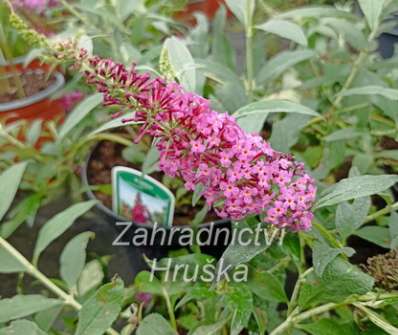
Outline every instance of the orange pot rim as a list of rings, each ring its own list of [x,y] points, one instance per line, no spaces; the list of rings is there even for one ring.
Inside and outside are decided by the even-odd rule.
[[[31,96],[25,98],[12,101],[3,103],[0,103],[0,112],[7,112],[25,107],[36,103],[46,99],[56,92],[62,87],[64,86],[65,80],[63,75],[59,71],[54,73],[55,82],[42,91],[39,92]]]

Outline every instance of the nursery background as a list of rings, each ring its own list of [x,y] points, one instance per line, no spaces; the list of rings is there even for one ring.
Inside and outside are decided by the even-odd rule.
[[[102,335],[369,335],[398,334],[398,46],[398,0],[191,0],[0,0],[0,335]]]

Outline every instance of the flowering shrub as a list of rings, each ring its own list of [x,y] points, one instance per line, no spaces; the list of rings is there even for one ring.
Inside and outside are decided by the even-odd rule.
[[[231,116],[213,111],[207,100],[195,94],[186,92],[181,86],[175,83],[168,83],[159,78],[151,79],[148,74],[139,74],[133,66],[129,71],[123,65],[93,57],[86,60],[84,68],[88,82],[96,85],[99,92],[104,93],[104,101],[106,105],[117,105],[125,109],[135,109],[135,116],[129,120],[143,124],[140,128],[138,139],[146,134],[158,139],[156,145],[160,153],[160,167],[168,176],[184,178],[186,189],[194,191],[198,185],[204,186],[202,193],[208,205],[213,206],[220,217],[241,220],[249,215],[266,214],[264,220],[281,228],[288,228],[292,230],[306,230],[310,228],[313,215],[310,210],[315,198],[315,181],[305,173],[303,164],[295,162],[290,155],[276,152],[259,136],[245,133]],[[87,54],[83,49],[79,55]]]
[[[90,94],[73,110],[59,129],[49,128],[57,140],[39,151],[31,150],[35,131],[29,131],[29,142],[20,141],[13,125],[0,128],[0,140],[11,153],[0,154],[1,173],[0,218],[7,217],[1,227],[0,248],[0,273],[27,273],[45,287],[41,295],[18,294],[12,298],[0,300],[0,323],[6,333],[26,334],[27,327],[38,333],[74,333],[78,335],[118,334],[157,335],[247,335],[303,335],[352,335],[397,334],[397,248],[398,244],[396,184],[398,176],[390,173],[397,170],[396,136],[397,132],[396,102],[398,98],[396,65],[397,57],[384,61],[377,53],[376,37],[389,30],[388,18],[398,10],[397,2],[385,0],[358,0],[364,15],[360,17],[350,1],[334,6],[301,8],[279,14],[262,1],[246,0],[225,0],[226,5],[243,27],[246,45],[245,69],[240,71],[241,62],[228,40],[225,8],[221,7],[211,25],[201,15],[197,16],[198,26],[184,30],[183,39],[170,38],[154,51],[141,49],[143,56],[135,67],[125,67],[136,56],[135,52],[120,57],[118,45],[109,48],[110,60],[91,56],[91,44],[86,35],[71,43],[55,44],[30,29],[15,17],[13,21],[26,38],[46,50],[45,59],[57,66],[73,65],[90,84],[78,83]],[[108,269],[103,269],[108,257],[92,256],[91,232],[85,231],[68,241],[60,257],[60,280],[51,280],[42,272],[51,273],[39,261],[46,256],[43,252],[72,225],[74,220],[94,206],[94,201],[77,203],[51,218],[40,229],[31,261],[14,248],[12,233],[25,221],[34,222],[37,209],[64,180],[73,179],[70,173],[75,163],[84,158],[86,143],[110,140],[138,150],[129,139],[145,142],[149,136],[156,138],[154,144],[160,153],[159,166],[167,175],[181,177],[187,189],[202,197],[222,216],[233,218],[232,230],[244,237],[258,235],[257,243],[230,243],[220,258],[210,257],[193,242],[189,249],[170,252],[169,258],[147,262],[158,269],[167,266],[167,272],[154,277],[144,270],[136,276],[133,285],[126,285]],[[21,180],[21,187],[28,195],[5,216]],[[232,270],[241,266],[248,268],[246,279],[230,281]],[[146,220],[140,201],[132,214],[142,222]],[[130,138],[109,131],[125,125]],[[109,108],[120,112],[109,123]],[[193,221],[202,223],[204,216],[202,209]],[[211,283],[202,278],[210,267]],[[77,12],[79,22],[88,19]],[[315,182],[319,190],[315,200]],[[140,45],[148,34],[138,39]]]

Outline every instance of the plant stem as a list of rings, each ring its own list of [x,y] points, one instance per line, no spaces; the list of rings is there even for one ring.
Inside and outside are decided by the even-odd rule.
[[[254,75],[253,52],[253,31],[252,16],[251,14],[252,12],[250,7],[252,4],[251,0],[247,1],[247,6],[246,10],[247,14],[247,20],[245,29],[246,31],[246,60],[247,82],[247,93],[251,101],[253,97],[254,83]]]
[[[314,226],[319,230],[323,237],[327,239],[331,244],[334,247],[339,248],[343,248],[344,246],[341,242],[336,239],[330,231],[326,229],[323,225],[318,223],[314,223]]]
[[[45,286],[51,291],[59,297],[64,300],[64,303],[72,307],[76,310],[80,310],[82,306],[71,296],[66,293],[56,285],[29,262],[23,255],[4,239],[0,236],[0,246],[2,247],[14,258],[22,265],[23,265],[28,273],[37,279]]]
[[[72,296],[68,294],[56,285],[23,256],[23,255],[4,239],[0,236],[0,247],[2,247],[15,259],[26,269],[26,272],[38,280],[53,293],[63,300],[65,304],[70,306],[77,311],[81,310],[82,306],[79,302],[75,300]],[[118,335],[119,333],[112,329],[108,329],[108,334],[113,335]]]
[[[299,293],[301,286],[305,279],[305,277],[313,271],[313,268],[310,268],[300,275],[296,283],[288,306],[288,310],[287,313],[289,317],[293,312],[296,306]]]
[[[270,335],[276,335],[281,334],[284,332],[293,325],[314,316],[324,313],[333,309],[339,306],[339,304],[332,303],[328,303],[328,304],[323,305],[309,310],[303,313],[293,316],[288,317],[285,321],[270,333]]]
[[[174,330],[175,329],[177,332],[177,325],[173,308],[168,294],[165,288],[163,286],[162,290],[164,298],[165,299],[168,312],[171,324]]]
[[[397,202],[392,205],[386,207],[372,214],[367,216],[364,222],[364,223],[368,223],[374,220],[379,217],[390,213],[394,211],[398,210],[398,202]]]
[[[341,303],[328,303],[314,308],[301,313],[294,313],[291,315],[281,324],[270,333],[270,335],[277,335],[281,334],[286,331],[291,327],[305,320],[318,315],[332,310],[340,306],[347,305],[352,305],[357,306],[358,303],[362,303],[363,307],[365,302],[374,302],[381,303],[385,299],[394,298],[398,298],[398,294],[391,294],[391,293],[383,295],[377,295],[373,294],[368,294],[358,297],[344,301]]]

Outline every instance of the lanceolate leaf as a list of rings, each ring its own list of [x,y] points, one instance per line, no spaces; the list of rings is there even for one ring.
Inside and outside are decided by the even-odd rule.
[[[285,292],[283,287],[283,283],[273,275],[269,273],[265,272],[259,272],[253,271],[253,276],[249,280],[248,285],[252,292],[261,298],[265,300],[279,302],[287,302],[288,300]]]
[[[228,319],[221,319],[221,320],[214,324],[201,326],[194,331],[192,335],[216,335],[223,327],[226,324],[227,320]]]
[[[302,45],[307,47],[307,39],[304,32],[300,26],[292,22],[285,20],[273,19],[255,27],[264,31],[275,34],[281,37],[285,38]]]
[[[358,236],[381,247],[388,249],[390,247],[391,243],[391,238],[388,227],[374,226],[366,226],[354,232],[354,235]]]
[[[59,213],[52,218],[42,227],[39,233],[34,252],[33,259],[35,263],[38,259],[41,253],[50,243],[61,235],[73,224],[76,219],[88,211],[92,207],[93,207],[96,201],[88,201],[86,202],[78,203]]]
[[[358,0],[360,6],[366,18],[370,28],[372,30],[376,29],[379,24],[384,4],[385,4],[385,0]]]
[[[388,99],[393,100],[398,100],[398,90],[396,89],[387,88],[380,86],[362,86],[364,87],[359,87],[346,90],[340,93],[341,96],[363,95],[367,95],[371,96],[376,95],[380,95]]]
[[[237,119],[247,116],[255,114],[263,114],[283,112],[284,113],[294,113],[307,115],[318,116],[319,114],[310,108],[300,104],[286,100],[263,100],[265,101],[260,101],[249,104],[241,108],[234,113]]]
[[[238,19],[243,25],[247,26],[249,22],[251,17],[253,16],[255,7],[255,1],[253,0],[226,0],[226,3],[229,8]]]
[[[286,51],[279,54],[268,61],[262,68],[259,73],[257,77],[257,82],[261,83],[265,83],[270,80],[276,78],[288,69],[299,63],[303,61],[312,58],[317,54],[311,50],[297,50],[295,51]]]
[[[5,250],[4,248],[0,247],[0,273],[6,273],[23,272],[26,270],[24,266],[20,263]]]
[[[355,251],[351,248],[332,248],[325,243],[320,242],[316,242],[313,249],[313,261],[314,269],[316,274],[321,277],[326,267],[339,255],[344,253],[349,256],[353,255]]]
[[[12,298],[8,299],[4,299],[0,300],[0,323],[4,323],[12,320],[25,317],[34,314],[43,310],[46,310],[59,305],[62,304],[62,301],[55,299],[50,299],[40,295],[17,295]]]
[[[73,288],[75,286],[84,267],[86,259],[86,249],[89,239],[93,237],[95,233],[89,232],[85,232],[78,235],[71,240],[66,246],[63,251],[61,255],[60,262],[60,274],[63,279],[67,284],[69,288]]]
[[[337,208],[336,213],[336,227],[343,239],[347,238],[359,228],[363,223],[367,215],[371,205],[371,201],[370,197],[364,197],[353,200],[355,201],[351,204],[345,202],[341,203]]]
[[[313,335],[359,335],[359,330],[355,324],[356,323],[348,323],[340,324],[338,321],[331,318],[325,318],[316,321],[312,323],[308,323],[300,325],[299,328],[304,330],[310,334]]]
[[[351,18],[354,16],[346,11],[338,10],[331,6],[311,6],[307,7],[296,9],[277,15],[276,17],[281,19],[290,18],[299,19],[311,17],[319,18],[322,17],[344,17]]]
[[[18,320],[13,322],[8,326],[8,327],[0,329],[0,335],[45,335],[48,333],[46,333],[39,328],[34,322],[27,320]]]
[[[165,42],[165,48],[167,49],[169,57],[168,58],[179,80],[186,90],[193,92],[196,88],[196,74],[195,63],[193,58],[185,44],[180,40],[174,37],[170,37]]]
[[[159,314],[150,314],[142,320],[139,327],[137,331],[137,335],[178,335],[171,327],[168,321]],[[207,332],[206,335],[210,335]]]
[[[95,295],[85,302],[79,313],[79,321],[75,335],[96,335],[105,333],[107,329],[111,326],[118,316],[121,310],[124,294],[124,287],[123,283],[119,278],[115,281],[103,286],[97,291]]]
[[[23,175],[26,168],[27,162],[23,162],[12,166],[5,171],[0,175],[0,183],[1,187],[0,198],[0,220],[2,219],[11,205],[14,198]]]
[[[79,124],[82,119],[91,111],[102,102],[102,93],[96,93],[86,98],[76,106],[72,112],[68,116],[61,128],[59,134],[60,139],[64,138],[75,126]]]
[[[109,130],[121,127],[123,126],[143,123],[141,122],[127,121],[125,120],[129,120],[134,117],[135,113],[127,113],[123,115],[110,121],[99,127],[91,133],[90,133],[89,137],[99,133]]]
[[[343,179],[338,183],[330,187],[323,192],[320,199],[316,202],[315,208],[330,206],[349,200],[371,195],[379,193],[389,188],[398,182],[398,175],[364,175],[355,177]]]

